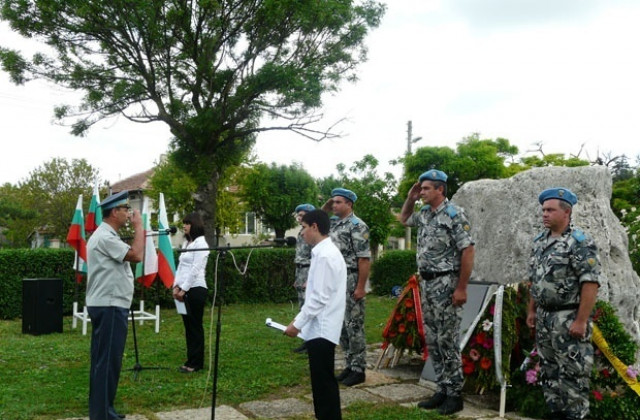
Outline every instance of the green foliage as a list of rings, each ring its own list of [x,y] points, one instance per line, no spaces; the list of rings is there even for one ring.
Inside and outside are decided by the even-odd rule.
[[[48,44],[50,54],[38,53],[29,61],[16,50],[0,48],[0,62],[16,84],[39,78],[85,93],[78,106],[62,105],[55,109],[56,118],[71,125],[71,134],[82,136],[99,120],[122,115],[135,122],[163,122],[169,126],[173,135],[172,152],[177,162],[198,185],[195,209],[203,214],[205,224],[215,227],[216,205],[219,181],[226,168],[239,164],[251,148],[258,133],[270,130],[289,130],[319,141],[333,134],[311,126],[318,120],[313,111],[322,105],[322,93],[337,91],[344,80],[356,81],[358,65],[366,60],[365,38],[369,31],[379,25],[386,6],[371,0],[356,2],[340,0],[316,1],[260,1],[247,0],[184,2],[149,2],[77,0],[4,0],[0,17],[23,36],[42,40]],[[270,117],[271,124],[261,124],[264,116]]]
[[[571,167],[588,166],[590,162],[575,157],[565,158],[563,154],[557,153],[555,154],[548,154],[541,156],[543,157],[535,156],[523,157],[521,160],[524,165],[528,167],[537,167],[560,166]]]
[[[404,285],[412,275],[416,273],[416,256],[415,251],[409,250],[392,250],[386,252],[372,263],[370,281],[373,293],[377,295],[390,295],[392,287]]]
[[[33,231],[37,224],[37,212],[26,204],[24,195],[21,189],[8,183],[0,186],[0,248],[5,247],[26,247],[28,244],[28,237]],[[1,239],[3,235],[4,240]]]
[[[340,176],[341,186],[355,192],[358,198],[354,206],[354,212],[368,225],[372,252],[375,258],[378,245],[385,243],[391,232],[392,223],[396,220],[390,210],[392,198],[395,193],[396,183],[394,176],[390,173],[385,173],[382,178],[376,172],[379,162],[373,155],[365,155],[362,160],[354,162],[348,171],[343,164],[339,164],[337,168]]]
[[[274,228],[277,237],[283,238],[286,230],[295,227],[296,221],[292,215],[297,205],[304,203],[309,203],[317,205],[318,190],[315,181],[307,171],[299,164],[295,163],[288,166],[273,163],[269,166],[261,163],[255,165],[241,177],[241,194],[249,210],[254,211],[259,218],[269,226]]]
[[[638,346],[619,320],[614,309],[609,303],[602,301],[597,301],[595,308],[594,322],[599,327],[608,343],[612,352],[625,364],[630,365],[635,362],[635,356],[638,350]]]

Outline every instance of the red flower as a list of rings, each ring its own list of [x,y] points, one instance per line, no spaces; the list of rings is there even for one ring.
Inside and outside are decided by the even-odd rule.
[[[485,342],[486,338],[486,334],[484,332],[480,332],[475,336],[475,340],[477,344],[481,345]]]
[[[406,327],[405,324],[399,324],[398,327],[398,331],[399,333],[403,333],[406,331]]]
[[[396,313],[394,317],[394,319],[398,322],[400,322],[401,321],[403,317],[402,314],[398,313]]]
[[[594,399],[598,401],[602,401],[603,397],[601,393],[599,391],[595,390],[591,392],[593,393]]]
[[[469,361],[465,361],[464,363],[463,361],[463,373],[466,375],[470,375],[475,371],[475,367],[473,363]]]
[[[397,336],[397,333],[394,331],[390,331],[389,333],[389,337],[392,338]]]
[[[408,312],[406,315],[406,319],[408,322],[412,322],[415,321],[416,317],[414,312]]]
[[[483,370],[487,370],[491,367],[492,363],[491,359],[487,358],[488,357],[483,357],[480,361],[480,366]]]
[[[610,377],[610,373],[607,368],[603,369],[602,369],[600,373],[601,373],[603,377],[608,378]]]
[[[406,340],[406,342],[407,346],[411,347],[413,344],[413,336],[411,335],[407,335]]]
[[[407,298],[406,300],[405,298],[405,306],[408,308],[412,308],[414,305],[414,303],[412,299],[411,298]]]

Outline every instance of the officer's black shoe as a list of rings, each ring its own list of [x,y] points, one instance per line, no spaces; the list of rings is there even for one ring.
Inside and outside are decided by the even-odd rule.
[[[351,373],[352,372],[350,368],[346,368],[336,377],[336,381],[341,382],[348,377]]]
[[[305,345],[305,342],[298,347],[292,350],[295,354],[296,353],[300,354],[307,353],[307,349]]]
[[[434,409],[439,407],[445,402],[446,398],[447,398],[445,393],[440,392],[438,392],[435,394],[428,400],[418,403],[418,407],[424,409]]]
[[[548,414],[544,417],[544,418],[548,420],[565,420],[567,419],[566,415],[562,412],[552,412]]]
[[[461,411],[463,408],[463,401],[461,396],[456,397],[448,396],[442,405],[438,408],[438,412],[443,415],[447,415],[455,413]]]
[[[343,381],[342,379],[342,384],[346,386],[352,386],[365,382],[366,377],[364,372],[360,372],[352,371]]]

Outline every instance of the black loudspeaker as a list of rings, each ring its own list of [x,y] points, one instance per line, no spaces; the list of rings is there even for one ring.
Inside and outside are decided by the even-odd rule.
[[[62,301],[63,295],[61,279],[47,278],[39,278],[37,279],[23,279],[23,295],[22,307],[23,311],[22,322],[22,333],[36,335],[56,332],[63,333],[63,308]]]

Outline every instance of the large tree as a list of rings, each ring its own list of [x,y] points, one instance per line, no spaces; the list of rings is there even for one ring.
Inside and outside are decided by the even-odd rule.
[[[109,0],[0,0],[1,18],[22,35],[45,41],[51,48],[52,54],[38,53],[28,60],[15,50],[0,47],[0,62],[16,84],[40,78],[86,93],[79,106],[59,106],[55,113],[60,120],[72,123],[72,133],[82,135],[100,119],[121,115],[135,122],[161,121],[169,126],[174,137],[173,150],[178,160],[197,182],[196,207],[204,216],[206,225],[215,226],[216,198],[219,177],[228,166],[237,164],[250,148],[258,132],[269,130],[289,130],[319,140],[331,133],[313,128],[320,117],[313,112],[321,106],[322,93],[337,90],[342,80],[355,80],[357,66],[366,59],[364,39],[369,30],[379,25],[385,6],[372,0],[215,0],[209,1]],[[261,122],[266,115],[273,124]]]
[[[278,238],[282,238],[287,230],[296,226],[293,213],[297,205],[307,203],[317,205],[318,191],[314,178],[299,164],[293,164],[288,166],[272,164],[268,165],[261,163],[255,165],[242,177],[241,186],[241,194],[248,210],[253,211],[267,225],[273,228]]]

